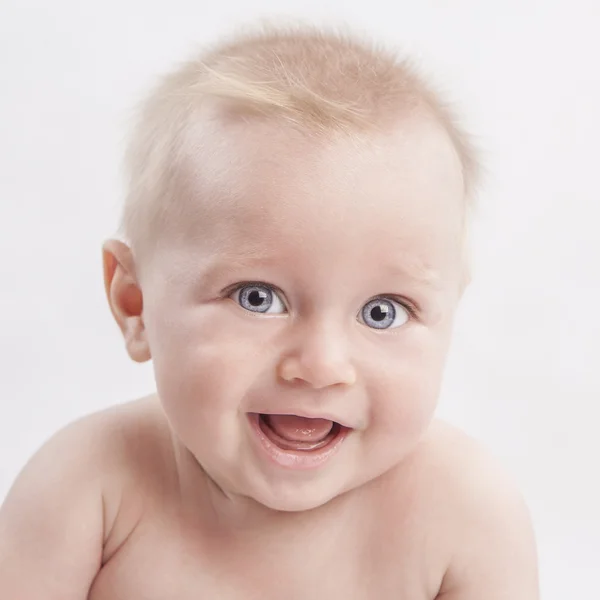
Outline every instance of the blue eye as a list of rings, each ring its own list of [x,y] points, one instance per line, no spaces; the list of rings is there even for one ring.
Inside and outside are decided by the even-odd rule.
[[[360,315],[362,322],[368,326],[375,329],[385,329],[399,327],[406,323],[409,318],[409,313],[408,309],[397,302],[390,299],[382,298],[377,298],[367,303],[361,310]]]
[[[251,312],[270,314],[280,314],[285,312],[285,306],[275,291],[268,286],[261,284],[251,284],[241,286],[234,291],[231,297],[243,308]]]

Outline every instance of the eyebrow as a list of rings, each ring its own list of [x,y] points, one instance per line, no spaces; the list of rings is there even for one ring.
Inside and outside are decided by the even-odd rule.
[[[277,259],[258,254],[241,257],[232,257],[222,256],[218,259],[210,262],[202,274],[201,279],[206,283],[211,285],[222,279],[226,278],[242,271],[274,265],[278,263]]]
[[[249,256],[226,258],[222,257],[208,264],[201,278],[205,284],[212,286],[220,280],[233,276],[241,271],[267,267],[280,264],[279,260],[271,255],[256,253]],[[382,265],[379,271],[392,279],[411,281],[418,285],[434,290],[441,288],[441,278],[439,273],[414,256],[405,256],[400,260]]]
[[[388,266],[386,272],[390,273],[393,277],[404,278],[408,278],[419,284],[435,289],[439,288],[441,284],[441,278],[438,272],[424,263],[420,260],[413,257],[404,256],[401,262],[394,263]]]

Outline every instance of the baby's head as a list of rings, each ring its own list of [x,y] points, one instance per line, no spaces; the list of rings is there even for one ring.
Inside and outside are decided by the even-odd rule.
[[[311,509],[384,473],[410,454],[430,423],[436,404],[455,311],[466,279],[465,235],[475,175],[474,153],[443,105],[413,70],[390,54],[337,35],[304,30],[262,33],[219,46],[166,78],[144,106],[129,152],[130,186],[123,221],[127,245],[112,240],[105,246],[105,276],[111,308],[125,336],[128,352],[135,361],[153,360],[159,397],[177,440],[226,494],[250,498],[275,510]]]

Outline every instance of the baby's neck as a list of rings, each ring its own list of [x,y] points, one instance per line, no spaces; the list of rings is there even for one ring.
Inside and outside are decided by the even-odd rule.
[[[218,531],[220,536],[230,536],[239,540],[249,537],[280,535],[286,531],[291,535],[296,531],[305,531],[307,527],[318,530],[327,523],[327,528],[331,529],[334,520],[341,524],[347,522],[353,512],[352,508],[356,503],[352,501],[352,493],[340,496],[319,507],[306,511],[280,511],[274,510],[248,497],[228,492],[216,483],[202,467],[188,449],[179,442],[175,442],[175,451],[182,507],[187,517],[202,526]]]

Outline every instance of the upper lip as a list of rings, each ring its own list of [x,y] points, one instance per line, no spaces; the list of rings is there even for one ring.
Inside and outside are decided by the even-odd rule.
[[[354,429],[347,419],[338,416],[330,413],[313,413],[303,410],[282,410],[280,411],[263,411],[255,414],[274,415],[287,415],[315,419],[320,419],[333,421],[346,428]]]

